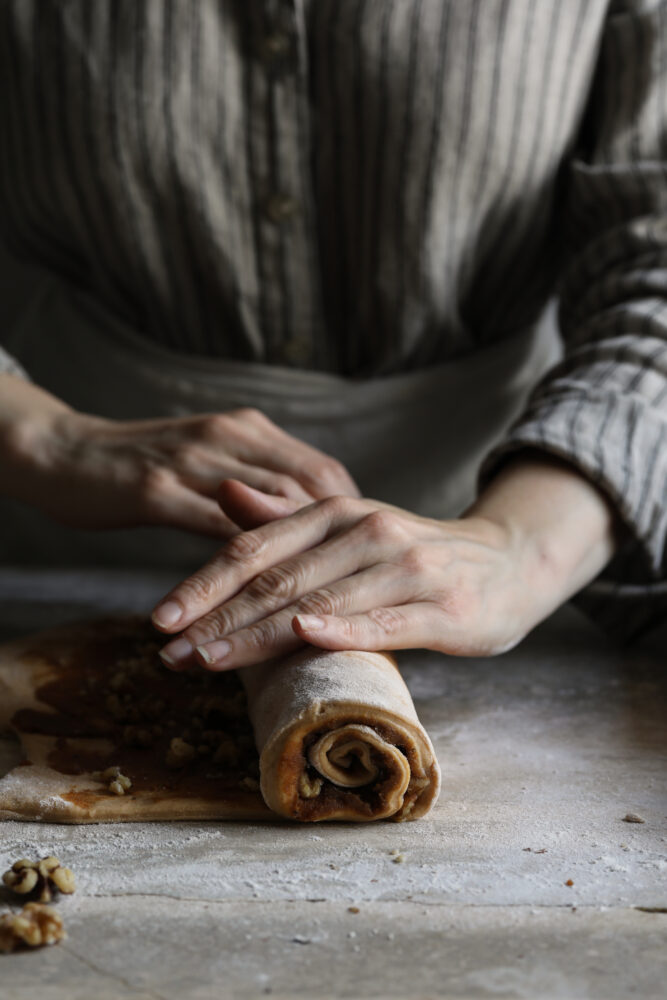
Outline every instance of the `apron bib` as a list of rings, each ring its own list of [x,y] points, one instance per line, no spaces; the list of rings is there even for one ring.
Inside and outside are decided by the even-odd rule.
[[[366,497],[373,497],[433,518],[457,517],[474,498],[476,473],[484,457],[520,412],[531,388],[558,357],[556,334],[544,324],[519,331],[501,343],[429,369],[374,379],[357,380],[324,373],[185,355],[155,345],[101,308],[92,298],[48,277],[39,283],[30,305],[7,338],[7,347],[37,383],[79,411],[119,420],[218,412],[250,406],[261,410],[284,430],[344,462]],[[217,549],[216,541],[161,527],[107,532],[78,531],[56,525],[29,507],[0,499],[0,558],[7,562],[49,565],[116,565],[189,571]]]

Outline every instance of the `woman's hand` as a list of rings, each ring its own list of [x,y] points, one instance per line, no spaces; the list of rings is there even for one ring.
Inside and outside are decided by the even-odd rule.
[[[457,655],[490,655],[510,649],[536,624],[599,572],[613,552],[613,520],[606,500],[575,471],[554,461],[537,458],[507,467],[463,519],[448,521],[431,520],[367,499],[333,497],[293,512],[289,501],[265,497],[237,483],[221,487],[221,504],[238,523],[261,525],[236,536],[198,572],[175,588],[153,613],[154,623],[165,631],[185,631],[160,654],[168,665],[178,670],[198,663],[214,670],[244,666],[290,652],[306,642],[327,649],[393,649],[423,647]]]
[[[258,411],[244,408],[226,413],[152,420],[114,421],[77,413],[37,387],[15,376],[1,375],[0,384],[0,458],[3,492],[38,508],[60,523],[83,528],[115,528],[158,523],[217,537],[229,537],[239,531],[214,499],[221,480],[232,477],[270,494],[290,498],[298,507],[333,494],[357,495],[357,488],[341,464],[283,431]]]

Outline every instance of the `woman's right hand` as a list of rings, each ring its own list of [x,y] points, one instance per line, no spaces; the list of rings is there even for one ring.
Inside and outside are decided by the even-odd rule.
[[[227,537],[239,530],[222,512],[215,498],[221,481],[232,477],[269,494],[289,498],[305,505],[332,495],[358,496],[358,489],[342,464],[283,431],[256,409],[240,409],[224,413],[144,420],[118,421],[78,413],[38,387],[17,376],[2,374],[0,378],[0,492],[36,507],[59,523],[81,528],[101,529],[160,524],[218,537]]]

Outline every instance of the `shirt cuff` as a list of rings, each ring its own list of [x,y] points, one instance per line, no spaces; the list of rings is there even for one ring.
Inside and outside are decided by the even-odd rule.
[[[19,376],[29,381],[29,376],[23,367],[9,354],[0,346],[0,374],[10,374]]]
[[[505,437],[486,457],[479,472],[479,490],[483,489],[510,457],[526,449],[544,451],[569,463],[604,493],[628,530],[628,537],[601,575],[574,597],[573,601],[616,640],[629,641],[667,620],[667,575],[663,564],[667,523],[667,512],[662,491],[666,476],[656,467],[663,464],[667,473],[664,442],[667,438],[667,428],[663,416],[634,396],[592,394],[586,396],[559,394],[555,397],[543,396],[510,430]]]

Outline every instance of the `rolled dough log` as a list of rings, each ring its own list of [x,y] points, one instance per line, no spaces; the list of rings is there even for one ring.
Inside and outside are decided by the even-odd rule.
[[[142,619],[125,617],[65,626],[0,645],[0,727],[18,734],[26,758],[0,781],[0,818],[69,822],[230,819],[260,820],[280,816],[304,821],[337,820],[414,819],[425,814],[438,796],[440,775],[433,748],[416,715],[410,695],[392,658],[383,654],[302,652],[290,658],[229,674],[175,674],[163,669],[155,656],[156,636]],[[242,749],[219,764],[208,750],[174,771],[165,766],[165,755],[174,736],[183,733],[194,742],[211,735],[205,726],[217,726],[212,735]],[[150,746],[127,745],[134,702],[162,707],[153,729],[157,734]],[[116,797],[99,781],[99,771],[116,764],[134,782],[128,795]],[[122,687],[128,663],[139,663],[139,673],[129,689]],[[107,706],[117,709],[118,698],[111,686],[120,678],[120,710],[111,715]],[[247,710],[241,706],[240,676],[247,692]],[[252,746],[251,722],[259,758]],[[193,738],[192,723],[200,725]]]
[[[436,800],[440,789],[440,773],[433,747],[418,718],[408,690],[393,659],[385,654],[358,652],[318,652],[308,649],[279,663],[269,663],[240,671],[248,697],[249,713],[260,753],[262,794],[267,805],[282,816],[303,820],[334,819],[338,820],[415,819],[426,814]],[[303,795],[304,786],[321,786],[316,796]]]

